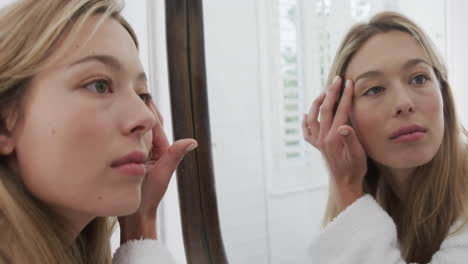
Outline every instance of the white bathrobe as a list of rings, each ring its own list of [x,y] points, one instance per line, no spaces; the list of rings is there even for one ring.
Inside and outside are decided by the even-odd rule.
[[[173,257],[164,244],[156,240],[152,240],[147,239],[143,240],[134,240],[127,242],[123,245],[118,248],[114,255],[112,263],[114,264],[175,264],[176,263]]]
[[[401,264],[406,262],[401,255],[397,238],[396,226],[391,218],[370,195],[365,195],[356,201],[337,216],[332,222],[327,225],[313,241],[311,248],[312,264]],[[461,222],[456,222],[450,229],[449,234],[442,244],[439,251],[434,254],[430,263],[433,264],[468,264],[468,228],[466,224],[459,232],[452,233],[460,227]]]

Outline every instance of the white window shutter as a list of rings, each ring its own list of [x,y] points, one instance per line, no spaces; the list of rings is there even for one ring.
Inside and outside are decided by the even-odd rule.
[[[277,4],[278,11],[279,43],[280,50],[279,63],[281,69],[280,88],[281,92],[279,93],[281,105],[281,117],[280,121],[281,133],[281,158],[283,163],[297,162],[300,161],[304,162],[304,142],[302,138],[301,123],[304,110],[303,102],[302,67],[301,62],[302,54],[302,50],[300,38],[300,10],[297,0],[279,0]]]

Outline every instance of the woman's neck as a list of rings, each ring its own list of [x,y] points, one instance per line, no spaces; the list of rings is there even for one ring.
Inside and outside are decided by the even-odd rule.
[[[70,238],[71,243],[78,237],[81,232],[95,217],[90,216],[78,213],[72,210],[68,209],[53,207],[53,211],[60,216],[68,227],[70,232],[68,234]]]
[[[381,167],[379,169],[381,173],[381,176],[385,178],[385,180],[390,186],[392,190],[400,201],[401,202],[405,202],[406,200],[409,184],[409,179],[411,175],[414,171],[414,168],[397,169],[391,168],[385,168]]]

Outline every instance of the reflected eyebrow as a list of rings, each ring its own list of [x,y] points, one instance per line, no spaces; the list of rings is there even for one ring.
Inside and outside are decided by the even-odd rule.
[[[377,77],[383,75],[383,73],[379,71],[369,71],[367,72],[366,72],[360,75],[355,79],[354,83],[357,83],[358,81],[359,80],[365,78]]]
[[[431,64],[425,60],[420,58],[416,58],[408,61],[403,65],[402,69],[407,69],[412,67],[418,64],[422,63],[427,65],[432,68],[433,67],[432,64]]]
[[[402,67],[402,70],[406,70],[418,64],[422,63],[427,65],[431,67],[432,69],[432,65],[425,60],[420,58],[414,58],[416,59],[411,59],[406,62]],[[383,75],[383,73],[379,71],[369,71],[360,75],[355,79],[354,83],[357,83],[359,79],[367,78],[376,77]]]
[[[69,67],[72,67],[77,65],[80,64],[92,61],[96,61],[103,64],[115,69],[116,70],[120,71],[124,70],[122,65],[118,59],[112,56],[108,55],[92,55],[80,59],[70,64]],[[145,72],[138,73],[137,80],[144,82],[147,82],[148,78]]]

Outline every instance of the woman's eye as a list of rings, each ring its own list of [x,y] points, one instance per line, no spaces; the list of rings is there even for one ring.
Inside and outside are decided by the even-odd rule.
[[[148,104],[152,98],[152,96],[148,93],[143,93],[139,94],[140,97],[145,104]]]
[[[84,87],[96,93],[101,94],[109,93],[111,92],[110,85],[109,81],[105,80],[95,80],[85,85]]]
[[[366,91],[364,95],[368,95],[372,96],[380,93],[384,91],[385,89],[386,88],[379,86],[375,86],[377,87],[373,87]]]
[[[416,76],[411,80],[411,84],[422,85],[428,80],[430,79],[425,75],[423,74],[420,74]]]

